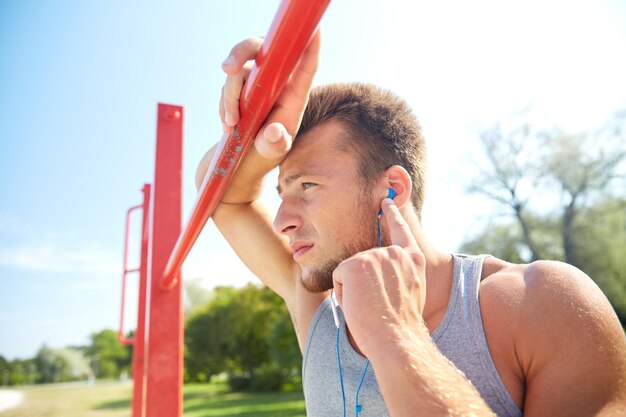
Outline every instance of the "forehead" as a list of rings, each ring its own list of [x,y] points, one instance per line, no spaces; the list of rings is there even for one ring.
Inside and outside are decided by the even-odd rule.
[[[356,172],[356,153],[349,151],[350,147],[345,146],[349,133],[338,122],[328,122],[314,128],[297,138],[292,149],[280,166],[279,183],[286,177],[301,174],[314,174],[331,176],[336,170],[347,174]]]

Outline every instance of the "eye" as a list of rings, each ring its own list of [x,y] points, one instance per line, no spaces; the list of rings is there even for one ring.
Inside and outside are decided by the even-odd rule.
[[[302,185],[303,190],[306,190],[313,187],[313,186],[318,185],[312,182],[303,182]]]

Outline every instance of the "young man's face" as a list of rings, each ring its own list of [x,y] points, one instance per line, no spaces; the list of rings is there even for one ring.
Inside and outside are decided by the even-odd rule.
[[[302,272],[302,282],[306,289],[313,292],[320,292],[332,288],[332,272],[340,262],[356,253],[377,246],[377,228],[376,221],[379,208],[373,198],[371,190],[365,188],[358,170],[357,154],[350,151],[340,151],[335,144],[346,140],[347,134],[339,124],[331,122],[318,126],[297,139],[296,144],[280,167],[279,192],[283,200],[274,222],[274,231],[288,237],[294,260],[300,265]]]

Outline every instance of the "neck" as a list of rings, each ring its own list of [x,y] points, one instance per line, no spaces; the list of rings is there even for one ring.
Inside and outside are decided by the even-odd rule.
[[[417,217],[413,211],[413,216],[409,213],[403,213],[409,224],[418,245],[425,256],[426,266],[426,303],[423,315],[424,320],[431,333],[437,327],[444,315],[448,305],[454,270],[454,262],[451,254],[439,251],[431,244],[425,235]]]

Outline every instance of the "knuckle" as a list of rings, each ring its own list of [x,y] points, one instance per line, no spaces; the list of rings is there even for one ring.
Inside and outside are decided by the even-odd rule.
[[[411,259],[415,264],[420,266],[425,265],[425,257],[423,253],[419,251],[413,250],[411,252],[410,250],[410,255]]]
[[[251,37],[246,39],[245,39],[234,46],[231,50],[231,55],[238,58],[250,59],[249,55],[252,51],[256,51],[263,43],[263,39],[256,37]]]
[[[351,272],[361,274],[372,269],[372,267],[375,262],[371,254],[361,254],[361,255],[351,258],[350,267]]]
[[[387,252],[389,257],[392,259],[396,260],[401,259],[404,253],[404,249],[400,246],[395,244],[388,247],[387,248]]]

